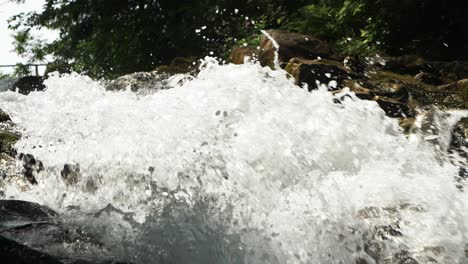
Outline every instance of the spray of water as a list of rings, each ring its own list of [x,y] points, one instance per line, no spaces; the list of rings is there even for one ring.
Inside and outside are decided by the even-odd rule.
[[[12,184],[6,188],[6,196],[43,203],[62,213],[67,224],[78,226],[105,247],[107,253],[139,263],[159,262],[164,263],[353,263],[364,260],[368,263],[386,263],[403,252],[422,258],[431,258],[442,263],[466,263],[465,244],[468,240],[468,195],[456,188],[454,177],[459,169],[437,153],[429,142],[408,139],[401,131],[396,121],[387,117],[375,102],[358,100],[353,94],[345,92],[333,95],[322,89],[310,93],[294,85],[283,70],[274,71],[254,63],[242,65],[221,65],[210,59],[206,59],[198,76],[172,88],[145,95],[137,95],[129,91],[108,92],[98,83],[82,75],[51,76],[46,82],[47,90],[26,96],[10,92],[0,94],[0,107],[11,114],[13,119],[23,129],[23,136],[16,146],[19,152],[30,153],[43,162],[46,169],[37,176],[39,184],[25,193]],[[61,174],[64,164],[71,164],[80,168],[73,181],[64,180]]]
[[[267,39],[270,40],[274,48],[275,48],[274,57],[273,64],[274,62],[274,69],[281,69],[279,61],[279,51],[280,47],[278,43],[276,41],[267,31],[263,30],[261,30],[261,33],[264,34]]]

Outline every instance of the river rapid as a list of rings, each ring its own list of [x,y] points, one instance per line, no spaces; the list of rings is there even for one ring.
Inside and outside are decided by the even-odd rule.
[[[130,91],[110,92],[100,83],[80,74],[54,75],[45,80],[47,91],[23,95],[12,92],[0,93],[0,106],[21,129],[22,139],[15,145],[19,153],[30,153],[44,164],[45,169],[36,176],[38,185],[24,191],[13,183],[5,188],[6,197],[41,203],[59,212],[61,223],[77,234],[65,245],[47,247],[48,252],[60,255],[75,254],[85,259],[100,256],[140,263],[397,263],[398,259],[404,253],[423,263],[468,263],[466,254],[468,239],[468,195],[456,180],[460,167],[454,164],[444,150],[449,141],[450,127],[463,113],[452,113],[438,129],[440,139],[436,145],[423,134],[405,135],[395,119],[388,118],[375,102],[361,100],[346,91],[334,95],[326,91],[326,87],[311,92],[296,86],[284,71],[262,67],[256,63],[222,65],[208,57],[202,64],[200,74],[171,84],[174,88],[139,94]],[[64,178],[62,173],[65,163],[72,168],[71,176]]]

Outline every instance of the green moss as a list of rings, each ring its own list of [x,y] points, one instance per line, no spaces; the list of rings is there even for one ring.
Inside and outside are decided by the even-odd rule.
[[[0,151],[1,153],[5,153],[11,156],[15,155],[15,151],[13,147],[16,142],[20,139],[20,136],[9,132],[0,132]]]

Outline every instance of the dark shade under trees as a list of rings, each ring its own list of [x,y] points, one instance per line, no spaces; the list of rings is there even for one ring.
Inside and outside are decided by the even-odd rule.
[[[131,72],[152,70],[158,65],[167,63],[175,57],[201,57],[212,52],[219,56],[225,55],[230,48],[241,40],[255,39],[260,29],[281,28],[314,35],[328,42],[340,52],[355,55],[366,55],[376,52],[398,55],[411,53],[438,60],[468,60],[468,21],[466,17],[468,9],[466,1],[426,0],[299,0],[295,1],[281,0],[201,0],[197,1],[189,0],[48,0],[40,13],[19,14],[11,19],[10,26],[15,32],[15,45],[17,52],[34,60],[41,60],[47,55],[53,55],[58,63],[71,64],[75,70],[97,77],[113,77]],[[32,28],[47,28],[59,31],[59,37],[54,43],[45,43],[32,38],[30,34]]]

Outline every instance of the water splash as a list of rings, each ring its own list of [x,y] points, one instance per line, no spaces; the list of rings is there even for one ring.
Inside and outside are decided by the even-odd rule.
[[[267,31],[263,30],[261,30],[261,33],[271,41],[274,48],[275,48],[274,57],[273,64],[274,62],[274,69],[281,69],[279,61],[279,51],[280,47],[278,43],[276,41]]]
[[[207,58],[198,77],[181,84],[173,84],[174,88],[147,95],[138,95],[129,91],[107,92],[99,83],[81,75],[52,76],[46,82],[47,90],[25,96],[9,92],[0,94],[0,107],[11,114],[14,121],[23,128],[23,137],[17,144],[18,151],[32,154],[44,163],[46,170],[38,175],[39,186],[23,193],[12,185],[5,190],[7,196],[44,203],[68,216],[68,225],[78,225],[100,241],[113,254],[141,264],[155,260],[176,263],[352,263],[365,260],[369,263],[381,263],[407,251],[414,258],[432,258],[442,263],[467,263],[464,251],[468,235],[468,195],[456,188],[453,178],[459,168],[442,159],[429,142],[409,140],[401,131],[396,121],[387,117],[375,102],[363,101],[346,92],[333,95],[323,90],[308,92],[295,86],[282,70],[275,71],[257,64],[221,65]],[[65,184],[60,173],[64,164],[74,164],[80,167],[77,183]],[[114,209],[102,211],[110,203]],[[80,210],[67,210],[72,206]]]

